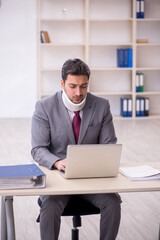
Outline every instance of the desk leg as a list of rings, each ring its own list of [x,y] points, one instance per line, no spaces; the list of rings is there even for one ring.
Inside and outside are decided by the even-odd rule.
[[[1,197],[1,240],[7,240],[7,231],[6,220],[6,216],[5,201],[5,197]]]
[[[15,240],[15,227],[14,222],[13,205],[13,197],[3,197],[2,203],[2,207],[1,222],[2,232],[1,236],[1,240]]]

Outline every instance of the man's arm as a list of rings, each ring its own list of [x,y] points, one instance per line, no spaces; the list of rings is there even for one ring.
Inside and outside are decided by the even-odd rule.
[[[31,130],[32,140],[32,148],[31,152],[33,159],[41,165],[42,165],[50,169],[52,169],[52,168],[56,161],[60,160],[59,158],[52,153],[49,150],[51,142],[51,136],[49,120],[44,108],[41,102],[37,102],[32,120],[32,126]]]
[[[105,108],[104,113],[102,124],[99,137],[99,144],[115,144],[117,142],[117,138],[115,133],[115,129],[113,123],[113,119],[110,109],[110,105],[108,100],[106,100]]]

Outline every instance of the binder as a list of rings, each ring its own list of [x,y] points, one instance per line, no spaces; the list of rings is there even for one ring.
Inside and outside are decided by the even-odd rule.
[[[140,0],[140,18],[144,18],[144,0]]]
[[[127,107],[128,103],[127,102],[127,98],[121,98],[121,116],[123,117],[127,117]]]
[[[140,98],[137,98],[136,101],[136,117],[140,117]]]
[[[132,117],[132,100],[133,99],[129,98],[128,98],[127,102],[128,101],[127,106],[128,110],[127,108],[128,111],[127,117],[128,115],[128,117]]]
[[[144,84],[144,75],[145,74],[141,73],[139,75],[139,92],[143,92]]]
[[[23,165],[14,165],[0,166],[0,189],[10,189],[29,188],[41,188],[45,187],[46,176],[45,175],[41,169],[35,164],[27,164]]]
[[[136,73],[136,92],[140,92],[140,74],[138,73]]]
[[[136,3],[136,14],[137,18],[140,18],[140,0],[137,0]]]
[[[40,35],[41,43],[45,43],[45,38],[42,30],[40,33]]]
[[[117,66],[120,67],[132,67],[132,48],[129,48],[125,49],[117,49]]]
[[[145,109],[144,114],[145,116],[149,116],[149,98],[145,98]]]
[[[142,118],[145,114],[145,99],[144,98],[140,98],[140,115]]]
[[[128,53],[129,55],[128,49],[123,49],[124,53],[123,57],[124,57],[123,61],[124,63],[124,67],[128,67],[128,60],[129,56]]]
[[[132,115],[132,99],[130,98],[121,98],[121,116],[124,117],[131,117]]]
[[[117,49],[117,66],[120,67],[124,67],[124,49]]]
[[[126,67],[132,67],[133,63],[132,65],[132,48],[128,48],[128,66]]]

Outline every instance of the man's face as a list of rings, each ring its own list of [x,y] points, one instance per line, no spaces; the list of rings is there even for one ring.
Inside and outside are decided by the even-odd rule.
[[[73,103],[77,104],[81,102],[82,102],[85,97],[87,93],[88,83],[88,77],[85,75],[76,76],[78,75],[70,75],[69,73],[65,82],[65,84],[63,80],[61,80],[61,86],[63,90],[64,90],[68,97]]]

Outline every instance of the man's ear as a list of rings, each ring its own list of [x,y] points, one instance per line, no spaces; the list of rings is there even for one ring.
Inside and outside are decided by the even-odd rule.
[[[64,82],[62,78],[61,81],[61,88],[64,89]]]

